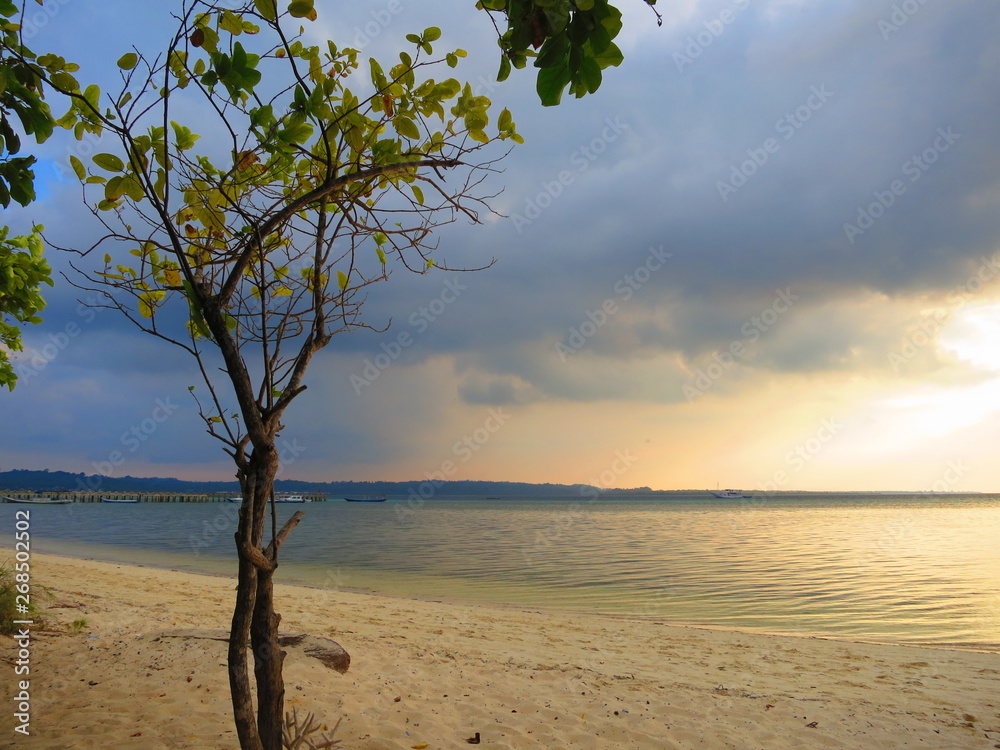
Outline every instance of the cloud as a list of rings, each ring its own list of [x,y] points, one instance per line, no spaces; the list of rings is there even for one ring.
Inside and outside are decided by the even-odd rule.
[[[376,329],[339,337],[313,365],[309,390],[290,414],[288,436],[306,446],[295,471],[373,476],[435,467],[488,406],[511,406],[558,445],[579,446],[581,425],[612,419],[616,409],[654,435],[678,423],[690,430],[699,417],[718,429],[715,407],[724,401],[742,420],[768,387],[801,395],[810,383],[839,394],[830,401],[846,406],[855,379],[896,385],[928,380],[953,388],[979,377],[935,342],[966,305],[996,295],[994,255],[1000,248],[996,206],[1000,191],[1000,95],[994,81],[1000,50],[1000,9],[973,2],[927,4],[893,19],[895,3],[805,1],[684,3],[666,8],[663,29],[641,3],[626,11],[625,64],[609,71],[598,95],[545,110],[536,104],[531,70],[495,87],[494,29],[467,2],[430,6],[404,0],[339,8],[320,20],[343,47],[365,36],[363,54],[396,55],[404,34],[438,24],[446,34],[436,46],[469,49],[469,77],[498,107],[509,106],[528,142],[514,149],[489,184],[502,217],[484,215],[482,226],[459,223],[443,229],[435,257],[459,267],[498,260],[487,272],[413,275],[396,268],[388,283],[371,287],[364,320]],[[23,438],[5,437],[4,450],[45,451],[80,466],[121,447],[121,436],[155,399],[185,388],[196,374],[180,353],[139,334],[108,310],[91,319],[77,306],[80,293],[61,281],[50,294],[46,324],[28,333],[28,345],[38,351],[70,336],[36,379],[0,401],[4,419],[36,419]],[[101,232],[79,206],[76,184],[58,180],[69,142],[56,137],[40,149],[47,195],[28,211],[9,212],[18,227],[43,217],[53,244],[88,246]],[[66,5],[46,28],[46,40],[101,74],[108,89],[113,61],[73,41],[78,28],[94,22],[81,6]],[[179,464],[209,461],[198,423],[183,416],[164,425],[147,460]],[[693,402],[683,391],[728,353],[734,360]],[[630,284],[656,247],[670,255],[640,283]],[[141,45],[157,36],[158,11],[146,10]],[[945,323],[919,333],[939,308],[947,311]],[[531,442],[526,430],[512,423],[506,434]],[[123,32],[105,46],[126,48],[132,39]],[[52,263],[68,273],[68,258],[51,253]],[[113,3],[101,12],[112,19],[124,9]],[[927,342],[902,355],[923,334]],[[800,412],[782,417],[801,425]],[[509,446],[503,456],[525,458]]]

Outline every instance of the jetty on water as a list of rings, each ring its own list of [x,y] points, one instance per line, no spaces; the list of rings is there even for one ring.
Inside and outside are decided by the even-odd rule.
[[[33,492],[0,490],[0,496],[21,500],[40,498],[51,500],[69,500],[74,503],[98,503],[102,502],[119,503],[198,503],[227,502],[235,493],[178,494],[174,493],[103,493],[81,492]],[[309,493],[299,493],[310,502],[324,502],[328,499],[325,494]]]

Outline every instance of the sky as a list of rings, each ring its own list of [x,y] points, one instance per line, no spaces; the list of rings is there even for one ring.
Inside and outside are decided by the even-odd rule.
[[[659,0],[662,28],[640,0],[618,0],[626,23],[619,40],[626,58],[595,95],[543,109],[534,93],[533,70],[496,85],[495,31],[471,0],[318,3],[320,16],[310,33],[388,60],[405,46],[404,35],[434,24],[444,32],[436,47],[470,50],[457,74],[513,113],[525,142],[503,160],[494,215],[441,232],[439,255],[460,265],[497,259],[489,271],[396,274],[372,290],[364,316],[378,329],[339,336],[313,363],[306,391],[285,416],[280,477],[320,481],[478,479],[674,489],[1000,491],[1000,233],[1000,6],[990,2],[906,0]],[[227,480],[235,470],[219,444],[205,433],[188,390],[198,375],[188,355],[139,332],[113,313],[83,307],[80,293],[61,277],[47,296],[44,324],[26,330],[18,387],[0,395],[0,467]],[[115,60],[133,44],[153,50],[172,28],[163,13],[109,0],[50,0],[26,25],[36,49],[52,49],[81,64],[80,79],[111,82]],[[100,145],[56,136],[37,150],[41,199],[28,209],[5,211],[3,222],[22,229],[40,220],[53,244],[86,246],[100,235],[66,163]],[[70,274],[67,257],[51,252],[51,264]]]

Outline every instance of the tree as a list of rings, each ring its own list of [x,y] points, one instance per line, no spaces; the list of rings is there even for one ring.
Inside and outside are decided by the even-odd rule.
[[[9,0],[0,0],[0,206],[8,207],[12,201],[27,207],[35,198],[33,165],[36,160],[34,156],[19,156],[22,136],[34,136],[37,143],[42,143],[52,134],[55,121],[44,98],[43,78],[57,80],[62,90],[79,94],[79,87],[72,74],[78,67],[54,55],[37,56],[21,42],[17,22],[18,8]],[[8,353],[24,349],[18,324],[42,322],[37,314],[46,306],[39,290],[42,284],[52,285],[51,271],[43,256],[42,225],[34,225],[31,234],[11,237],[9,227],[0,225],[0,385],[13,391],[17,378]],[[65,119],[64,125],[74,128],[78,139],[88,132],[100,132],[101,123],[87,116],[82,119],[74,116]],[[98,92],[94,87],[89,93],[94,98]]]
[[[195,396],[207,430],[234,460],[243,498],[235,538],[239,563],[238,586],[230,632],[228,665],[234,715],[242,749],[280,749],[284,691],[273,583],[280,546],[303,515],[297,512],[278,530],[272,497],[278,462],[276,443],[287,408],[303,393],[309,361],[338,333],[365,326],[361,316],[365,288],[388,277],[391,263],[421,274],[445,265],[434,261],[434,229],[462,218],[475,222],[488,205],[484,182],[497,158],[496,144],[521,141],[510,111],[492,112],[492,102],[455,78],[434,79],[429,74],[457,67],[466,53],[459,49],[435,56],[436,26],[406,36],[409,48],[390,64],[360,60],[357,49],[305,44],[302,24],[317,17],[313,0],[255,0],[235,9],[205,0],[184,0],[177,13],[177,29],[161,56],[133,49],[118,60],[123,85],[102,103],[93,87],[82,91],[49,70],[33,69],[45,83],[70,98],[71,108],[58,125],[100,124],[120,147],[94,156],[89,166],[74,156],[69,159],[106,234],[80,255],[99,258],[97,269],[80,262],[81,286],[103,295],[103,305],[118,310],[143,331],[179,346],[194,357],[206,390]],[[622,60],[613,39],[621,27],[620,14],[604,0],[483,0],[478,5],[493,17],[501,48],[500,79],[534,57],[542,102],[555,105],[566,87],[578,97],[597,90],[603,69]],[[200,133],[176,119],[181,108],[198,106]],[[348,76],[363,67],[368,79],[359,90],[350,90]],[[255,713],[248,670],[248,648],[252,650],[257,697]],[[4,43],[17,65],[31,63],[28,53]]]

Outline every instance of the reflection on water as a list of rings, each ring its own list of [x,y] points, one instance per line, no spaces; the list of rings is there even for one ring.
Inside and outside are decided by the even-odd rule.
[[[777,500],[747,502],[711,500],[622,500],[594,502],[538,499],[487,501],[475,499],[433,500],[411,509],[402,501],[373,505],[334,502],[304,506],[308,514],[282,549],[280,580],[393,594],[566,608],[772,632],[1000,649],[1000,498],[976,496],[965,498]],[[32,508],[32,529],[36,550],[232,574],[236,504],[96,505]],[[2,528],[13,529],[13,506],[0,506]],[[279,525],[294,509],[279,507]]]

